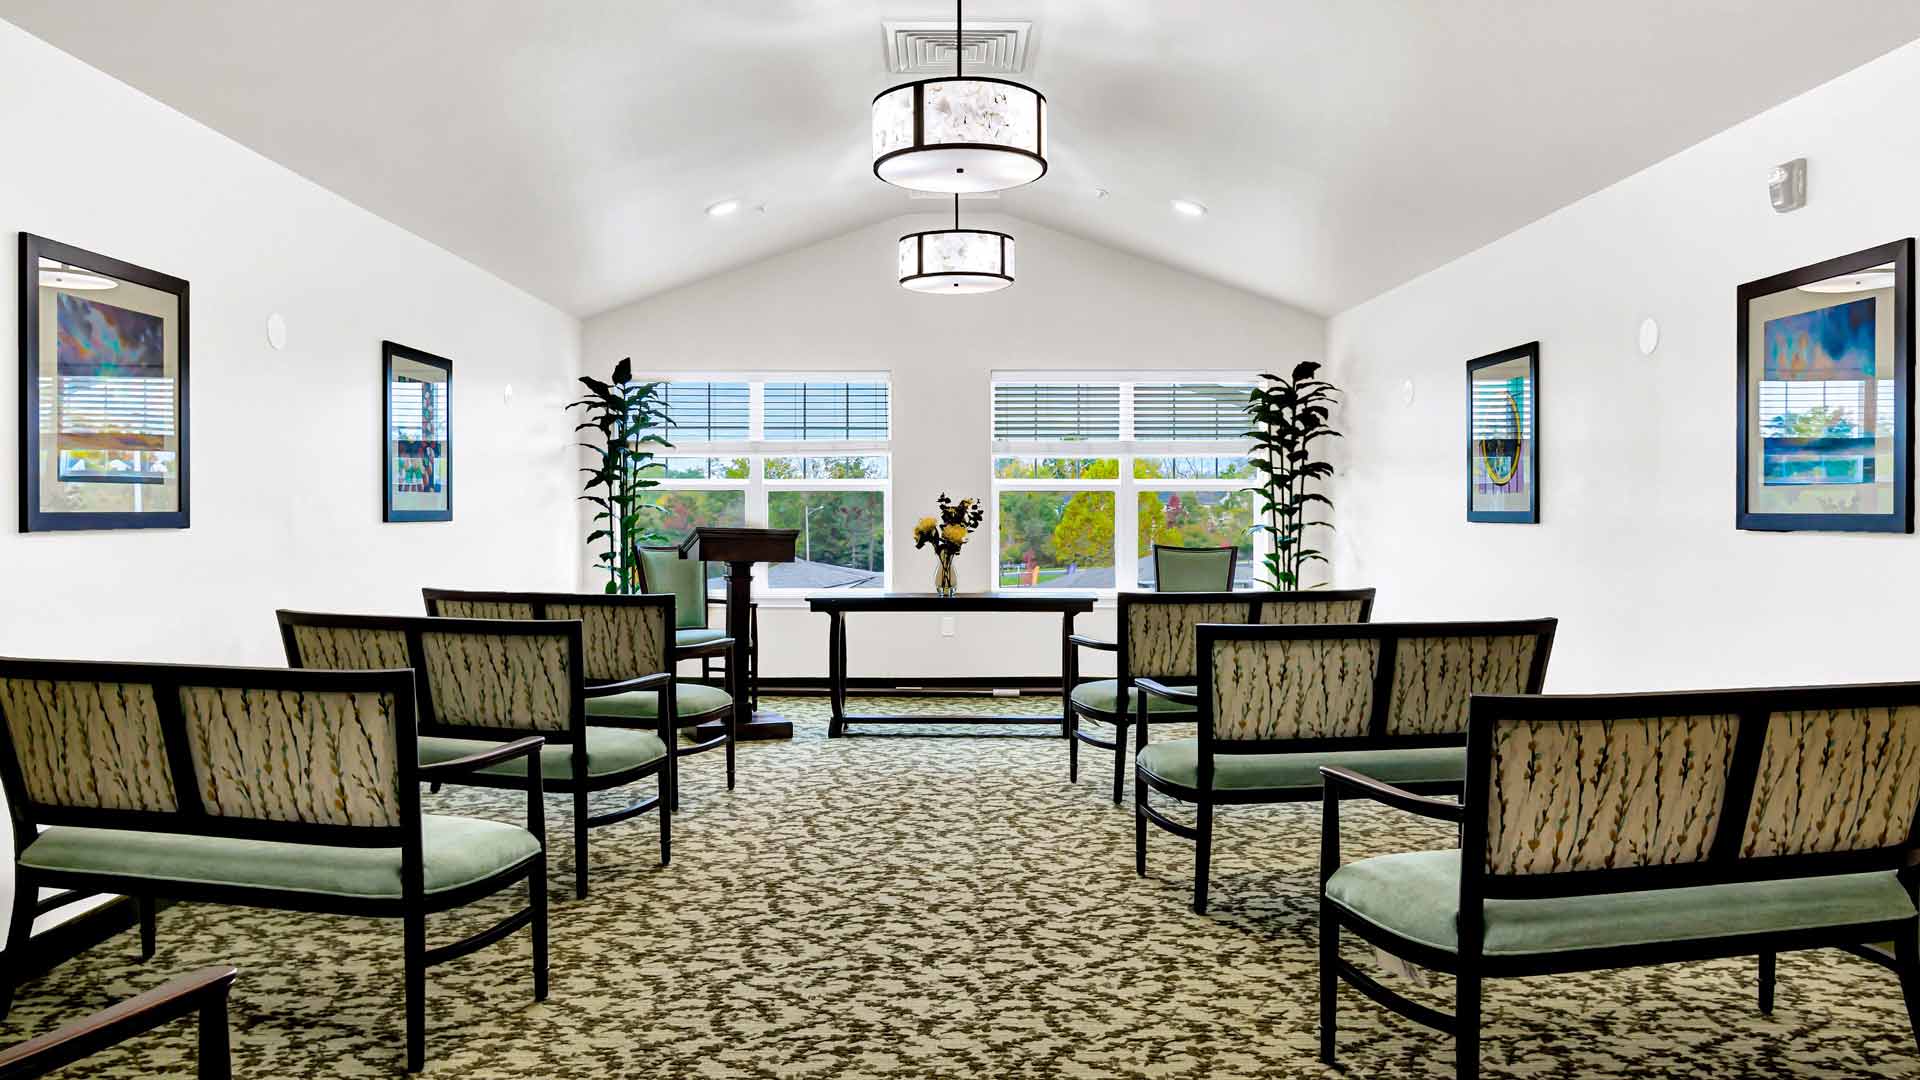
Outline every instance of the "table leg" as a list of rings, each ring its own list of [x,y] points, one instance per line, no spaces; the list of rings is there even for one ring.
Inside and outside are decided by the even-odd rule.
[[[841,638],[844,631],[842,614],[838,612],[829,612],[828,659],[829,694],[830,710],[829,738],[838,738],[842,733],[845,712],[844,683],[845,677],[844,656],[841,649]]]
[[[1063,614],[1061,681],[1062,707],[1061,736],[1071,740],[1071,724],[1072,720],[1070,697],[1071,687],[1067,685],[1067,673],[1071,668],[1071,654],[1073,647],[1071,640],[1074,630],[1075,613],[1070,611]]]

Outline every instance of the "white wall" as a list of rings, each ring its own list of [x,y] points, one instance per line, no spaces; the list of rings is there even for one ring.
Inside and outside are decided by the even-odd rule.
[[[875,225],[591,318],[585,323],[584,366],[599,373],[630,354],[638,371],[883,370],[892,373],[894,588],[922,592],[931,586],[933,555],[902,540],[943,490],[957,497],[990,495],[990,372],[997,369],[1267,369],[1321,356],[1325,323],[1314,315],[1022,221],[984,213],[967,220],[1018,237],[1018,282],[1000,293],[968,297],[925,296],[901,290],[892,275],[897,237],[937,218],[918,214]],[[940,638],[936,614],[849,618],[851,674],[901,676],[1058,675],[1058,623],[1050,617],[959,616],[954,638]],[[762,675],[824,676],[826,618],[800,610],[762,607]],[[982,536],[963,551],[959,569],[962,591],[989,588],[993,574],[992,539]],[[1080,628],[1110,633],[1110,610],[1080,619]],[[751,227],[745,219],[715,227]],[[1202,221],[1195,228],[1231,227]]]
[[[572,444],[555,416],[579,359],[579,322],[0,21],[0,142],[9,152],[0,174],[0,231],[8,245],[0,269],[0,341],[17,342],[17,231],[32,232],[184,278],[191,283],[192,526],[189,530],[19,534],[10,519],[0,530],[0,655],[283,665],[273,615],[276,606],[417,613],[422,584],[569,587],[576,581],[576,521],[571,499]],[[380,523],[380,342],[399,340],[454,359],[455,521],[445,524]],[[17,379],[0,379],[0,504],[11,517],[17,505]],[[286,350],[269,349],[263,324],[276,311],[290,326]],[[11,876],[0,875],[0,913],[10,904]]]
[[[1902,535],[1750,533],[1734,530],[1735,292],[1740,283],[1920,232],[1920,132],[1898,118],[1920,95],[1920,46],[1908,46],[1330,321],[1331,377],[1348,390],[1337,504],[1339,576],[1380,587],[1376,618],[1559,616],[1562,620],[1548,683],[1550,690],[1645,689],[1919,677],[1909,628],[1912,598],[1920,594],[1920,539]],[[1465,523],[1464,361],[1533,339],[1541,340],[1542,524],[1530,526]],[[1810,205],[1786,216],[1770,210],[1765,183],[1770,166],[1802,155],[1810,160]],[[1644,316],[1657,318],[1663,339],[1650,359],[1637,352],[1636,328]],[[1402,382],[1415,381],[1414,403],[1403,404]]]

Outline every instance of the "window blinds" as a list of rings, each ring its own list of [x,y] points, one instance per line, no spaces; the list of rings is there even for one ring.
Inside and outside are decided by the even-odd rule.
[[[665,390],[665,412],[671,424],[664,436],[672,443],[743,440],[749,437],[750,417],[750,388],[747,382],[677,382],[667,382]]]
[[[886,440],[889,436],[889,386],[882,382],[768,382],[764,390],[764,438],[769,441],[823,441]]]
[[[1134,391],[1134,437],[1140,440],[1157,441],[1237,439],[1244,437],[1252,422],[1245,412],[1251,384],[1203,383],[1138,384]]]
[[[1120,436],[1120,386],[1116,383],[996,383],[993,388],[993,438],[1005,440],[1117,440]]]

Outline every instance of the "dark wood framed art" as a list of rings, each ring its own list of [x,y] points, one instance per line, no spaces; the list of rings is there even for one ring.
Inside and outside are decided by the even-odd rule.
[[[1736,527],[1743,530],[1913,532],[1914,519],[1911,495],[1912,381],[1915,360],[1912,333],[1912,237],[1747,283],[1737,290],[1737,368]]]
[[[451,418],[452,360],[386,340],[383,344],[382,385],[382,461],[383,521],[390,522],[452,521]]]
[[[1538,523],[1540,510],[1539,433],[1539,345],[1536,341],[1467,361],[1467,521],[1474,522],[1507,523]]]
[[[189,284],[184,280],[31,234],[20,233],[19,527],[22,532],[189,527]]]

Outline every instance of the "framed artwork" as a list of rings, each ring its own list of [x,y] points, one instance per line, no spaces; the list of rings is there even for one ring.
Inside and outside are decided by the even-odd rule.
[[[189,527],[189,285],[184,280],[24,232],[20,236],[20,529],[24,532],[150,528]]]
[[[450,430],[452,361],[389,341],[383,343],[383,520],[393,522],[452,521],[451,436]]]
[[[1911,270],[1915,240],[1908,238],[1742,285],[1738,290],[1736,524],[1741,530],[1782,530],[1913,532],[1910,419],[1914,362]]]
[[[1538,421],[1538,341],[1471,360],[1467,364],[1467,519],[1471,522],[1514,523],[1538,523],[1540,508]]]

